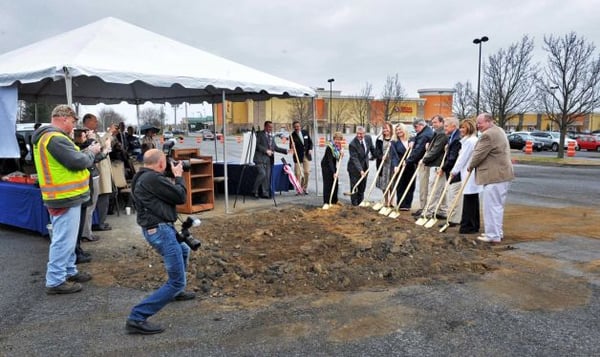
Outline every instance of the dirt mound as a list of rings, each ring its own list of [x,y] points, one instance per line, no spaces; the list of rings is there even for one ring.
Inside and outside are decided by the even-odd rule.
[[[194,236],[203,242],[202,247],[191,255],[188,272],[188,287],[207,296],[224,296],[242,299],[293,296],[318,292],[347,291],[382,288],[417,282],[436,280],[460,281],[491,269],[484,261],[497,249],[488,244],[476,242],[474,235],[458,235],[453,227],[445,233],[439,233],[437,224],[431,229],[416,226],[413,217],[406,213],[396,220],[386,217],[369,208],[346,206],[334,206],[328,210],[312,207],[296,207],[281,209],[273,209],[203,221],[201,226],[193,229]],[[159,255],[142,242],[138,245],[111,251],[108,255],[99,257],[90,264],[96,284],[116,285],[148,290],[156,289],[167,278]]]

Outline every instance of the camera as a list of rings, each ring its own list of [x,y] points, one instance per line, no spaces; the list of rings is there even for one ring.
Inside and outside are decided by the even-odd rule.
[[[195,227],[200,226],[201,222],[199,218],[193,216],[189,216],[186,220],[182,222],[181,231],[177,232],[176,237],[178,242],[187,244],[194,252],[201,247],[201,242],[193,237],[189,230],[191,227]]]
[[[167,165],[165,171],[165,175],[168,177],[174,177],[171,166],[177,165],[180,162],[175,160],[172,157],[172,150],[175,142],[170,140],[170,141],[163,143],[163,151],[167,158]],[[191,164],[189,160],[180,160],[182,163],[183,170],[186,172],[190,171],[191,167]]]

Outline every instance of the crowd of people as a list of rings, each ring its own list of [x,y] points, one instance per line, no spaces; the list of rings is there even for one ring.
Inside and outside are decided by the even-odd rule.
[[[132,178],[131,186],[138,223],[147,242],[162,256],[168,278],[165,284],[133,308],[125,324],[128,333],[151,334],[163,332],[163,327],[146,321],[171,301],[195,299],[195,293],[185,291],[186,283],[185,277],[190,249],[178,236],[173,224],[177,220],[176,205],[184,203],[188,193],[182,177],[182,163],[169,163],[155,138],[157,130],[148,127],[139,147],[130,139],[133,133],[123,125],[111,125],[103,137],[97,135],[98,119],[92,114],[83,115],[81,127],[77,128],[78,116],[69,105],[58,105],[52,112],[51,125],[37,129],[32,136],[34,159],[43,200],[49,212],[53,230],[46,273],[46,294],[74,294],[82,290],[82,284],[93,278],[90,274],[78,270],[76,265],[90,261],[90,256],[81,247],[81,242],[99,240],[91,231],[112,229],[105,221],[111,192],[111,161],[129,161],[132,148],[140,147],[144,166],[138,171],[124,164]],[[503,210],[510,182],[514,177],[508,142],[503,131],[495,125],[491,114],[483,113],[475,121],[437,116],[431,118],[431,127],[421,118],[412,122],[416,133],[411,139],[408,126],[384,123],[381,133],[375,140],[360,125],[348,146],[347,172],[350,180],[352,205],[357,206],[367,199],[365,193],[370,161],[375,160],[377,170],[372,184],[383,192],[382,206],[408,212],[413,206],[415,183],[419,179],[418,210],[412,212],[414,217],[446,219],[449,227],[459,227],[459,234],[476,234],[480,232],[479,196],[482,192],[484,232],[476,238],[485,242],[500,242],[503,237]],[[288,149],[278,146],[272,133],[273,122],[265,121],[264,130],[256,132],[256,150],[254,156],[257,173],[253,192],[256,198],[271,196],[270,178],[275,152],[294,155],[295,173],[302,194],[306,194],[314,145],[307,130],[302,130],[299,122],[294,122]],[[326,147],[321,163],[323,179],[323,199],[326,204],[338,204],[340,166],[344,153],[342,133],[336,132]],[[171,165],[172,179],[163,175],[167,166]],[[92,213],[98,211],[98,224],[92,225]]]

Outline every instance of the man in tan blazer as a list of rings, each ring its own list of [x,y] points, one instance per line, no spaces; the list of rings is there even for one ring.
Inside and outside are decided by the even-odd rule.
[[[473,155],[469,166],[469,170],[475,169],[475,180],[477,185],[483,185],[483,211],[485,232],[476,239],[487,242],[500,242],[503,237],[503,212],[510,181],[515,178],[511,160],[509,143],[505,132],[494,124],[492,114],[484,113],[477,116],[477,128],[482,133],[474,149]]]

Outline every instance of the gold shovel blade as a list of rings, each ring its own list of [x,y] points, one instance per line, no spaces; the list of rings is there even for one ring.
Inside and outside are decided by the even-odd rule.
[[[359,206],[362,207],[368,207],[372,204],[370,202],[364,201],[360,203]]]
[[[434,226],[437,222],[437,220],[435,217],[430,219],[424,224],[425,229],[426,228],[430,228]]]
[[[426,217],[421,216],[420,218],[415,221],[415,224],[421,226],[423,226],[428,220],[428,218]]]
[[[379,212],[379,214],[385,215],[385,216],[389,215],[392,210],[392,208],[390,207],[382,207]]]
[[[393,211],[387,216],[394,219],[399,217],[400,216],[400,212],[396,210]]]
[[[373,205],[372,208],[374,210],[379,211],[383,206],[383,204],[379,203],[377,203]]]
[[[330,208],[330,205],[328,204],[324,204],[322,207],[323,210],[326,210]]]

